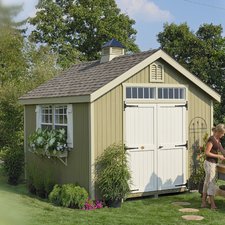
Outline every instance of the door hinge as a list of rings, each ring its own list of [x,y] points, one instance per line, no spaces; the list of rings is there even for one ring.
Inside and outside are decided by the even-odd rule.
[[[175,185],[175,187],[179,187],[186,186],[186,188],[188,184],[186,183],[182,184]]]
[[[174,146],[177,147],[186,147],[187,150],[188,148],[188,141],[187,139],[186,144],[176,145]]]
[[[137,108],[139,106],[137,105],[127,105],[124,101],[124,110],[128,107],[133,107]]]
[[[139,149],[138,147],[125,147],[124,149],[126,150]]]
[[[185,107],[187,111],[188,109],[188,102],[187,100],[185,105],[175,105],[175,107]]]

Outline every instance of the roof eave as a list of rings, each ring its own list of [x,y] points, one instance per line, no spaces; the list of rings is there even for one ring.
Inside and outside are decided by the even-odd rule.
[[[22,105],[29,105],[46,104],[61,104],[66,103],[64,104],[73,103],[86,103],[90,102],[90,95],[84,95],[82,96],[70,96],[52,97],[48,97],[34,98],[30,98],[24,99],[26,98],[21,98],[19,99],[19,103]]]

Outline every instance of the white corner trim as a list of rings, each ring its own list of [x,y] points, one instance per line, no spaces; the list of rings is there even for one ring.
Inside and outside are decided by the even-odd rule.
[[[210,136],[211,134],[211,129],[213,128],[214,124],[214,105],[212,99],[211,102],[209,103],[211,103],[210,107],[211,111],[210,109],[211,116],[211,120],[210,125],[211,125],[210,130]]]
[[[95,169],[94,162],[95,164],[94,146],[94,103],[90,103],[89,106],[89,158],[89,192],[91,199],[95,199],[95,184],[94,180],[95,176]]]
[[[127,71],[107,84],[102,87],[94,92],[90,95],[90,101],[92,102],[94,101],[112,89],[143,69],[158,59],[161,58],[177,70],[192,82],[194,83],[205,92],[211,96],[214,99],[219,102],[221,101],[220,96],[219,94],[215,92],[215,91],[205,84],[198,78],[191,73],[182,66],[166,53],[162,50],[158,50],[158,51],[154,53],[144,60]]]

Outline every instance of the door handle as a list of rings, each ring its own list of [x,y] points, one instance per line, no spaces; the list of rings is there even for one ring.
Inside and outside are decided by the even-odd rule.
[[[157,147],[160,149],[164,147],[162,146]]]

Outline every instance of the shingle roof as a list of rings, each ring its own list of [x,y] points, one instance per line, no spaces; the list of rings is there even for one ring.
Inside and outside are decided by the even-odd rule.
[[[81,96],[90,94],[102,87],[108,83],[133,67],[157,51],[158,50],[152,50],[144,52],[131,55],[126,55],[117,57],[110,61],[105,63],[100,63],[100,61],[94,61],[77,64],[73,66],[69,69],[58,76],[46,82],[24,95],[19,99],[27,99],[57,97]]]

